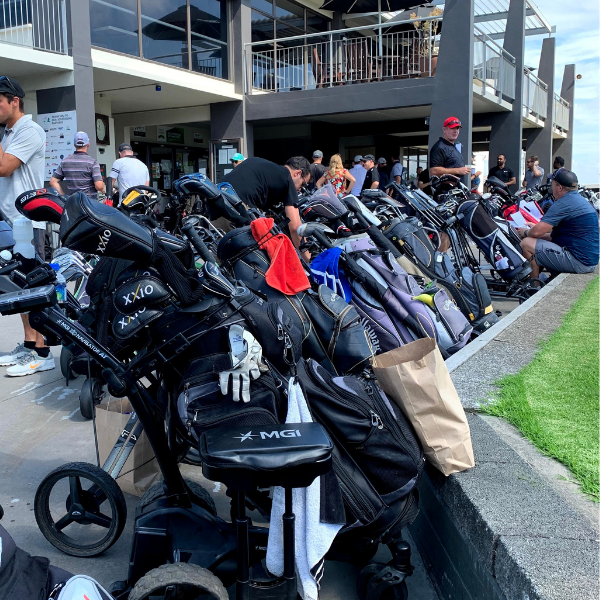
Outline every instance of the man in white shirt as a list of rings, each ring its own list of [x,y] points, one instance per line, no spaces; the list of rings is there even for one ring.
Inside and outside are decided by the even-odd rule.
[[[13,220],[20,216],[15,207],[15,200],[22,193],[43,187],[45,158],[46,136],[44,129],[34,122],[31,115],[25,115],[23,99],[25,94],[21,86],[15,79],[0,75],[0,123],[4,123],[6,127],[0,146],[0,206],[8,219]],[[19,344],[13,351],[0,357],[0,366],[9,366],[6,373],[9,376],[22,376],[55,368],[55,362],[49,347],[45,345],[43,335],[29,326],[28,314],[21,314],[24,330],[24,342]],[[38,253],[44,258],[45,223],[34,222],[34,244]]]
[[[110,177],[117,181],[119,193],[119,201],[122,201],[124,193],[127,189],[140,185],[149,185],[149,172],[147,166],[141,161],[134,157],[132,148],[128,143],[124,143],[119,146],[119,154],[120,158],[115,161],[110,172]]]
[[[354,157],[353,166],[349,171],[350,175],[351,173],[355,179],[355,183],[350,193],[356,197],[360,197],[361,192],[365,177],[366,177],[367,171],[364,166],[364,161],[362,155],[358,155]]]

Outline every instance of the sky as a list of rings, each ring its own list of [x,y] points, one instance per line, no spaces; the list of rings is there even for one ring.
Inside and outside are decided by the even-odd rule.
[[[600,2],[596,0],[579,0],[568,8],[565,4],[556,0],[535,0],[535,3],[550,24],[556,25],[555,92],[560,93],[564,68],[565,64],[576,63],[576,74],[582,75],[581,79],[576,81],[575,96],[575,119],[573,137],[573,171],[577,174],[580,184],[599,184],[600,178]],[[543,36],[532,36],[526,38],[525,65],[538,68]]]

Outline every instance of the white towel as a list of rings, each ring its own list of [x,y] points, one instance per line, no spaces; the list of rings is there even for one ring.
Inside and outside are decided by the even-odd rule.
[[[343,525],[320,523],[320,476],[307,488],[293,488],[293,509],[295,516],[295,559],[299,593],[304,600],[318,600],[318,593],[324,570],[324,557],[338,532]],[[282,518],[284,511],[284,489],[277,486],[274,490],[266,559],[267,570],[277,576],[283,575],[283,529]],[[285,423],[311,423],[312,419],[300,385],[291,377],[288,389],[288,411]]]

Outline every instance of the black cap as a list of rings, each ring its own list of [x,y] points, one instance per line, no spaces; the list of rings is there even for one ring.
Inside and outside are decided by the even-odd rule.
[[[126,143],[123,143],[119,146],[118,151],[121,152],[128,150],[133,151],[133,150],[130,144]]]
[[[7,76],[0,76],[0,93],[6,93],[10,94],[19,98],[24,98],[25,93],[19,82],[14,79]]]
[[[574,187],[578,185],[578,181],[577,177],[575,173],[569,170],[564,168],[560,168],[550,175],[550,179],[556,180],[559,185],[566,187]]]

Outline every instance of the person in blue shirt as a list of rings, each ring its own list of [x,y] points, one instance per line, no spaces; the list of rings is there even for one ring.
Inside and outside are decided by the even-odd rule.
[[[556,171],[552,176],[552,191],[555,201],[542,218],[540,222],[529,229],[525,228],[517,229],[522,239],[521,248],[525,257],[531,261],[533,278],[538,278],[541,267],[555,273],[588,273],[594,270],[599,261],[599,229],[598,216],[592,205],[579,193],[577,176],[571,171],[563,168]]]

